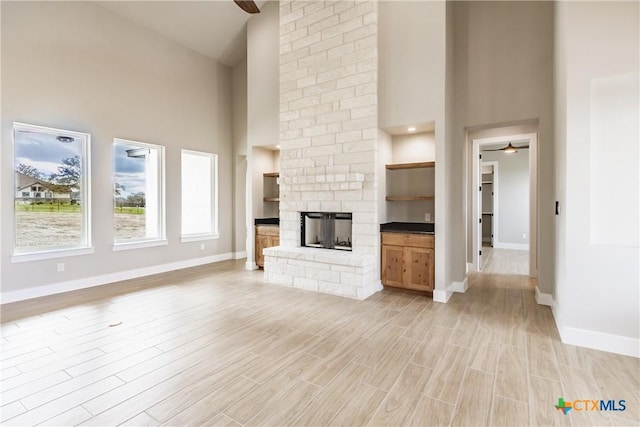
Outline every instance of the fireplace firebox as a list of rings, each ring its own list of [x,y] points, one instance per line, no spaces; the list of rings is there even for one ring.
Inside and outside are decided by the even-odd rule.
[[[301,245],[307,247],[323,248],[330,249],[352,251],[352,213],[320,212],[301,212]]]

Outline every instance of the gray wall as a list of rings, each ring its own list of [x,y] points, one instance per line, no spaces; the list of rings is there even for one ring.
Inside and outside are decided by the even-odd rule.
[[[234,207],[233,211],[234,233],[233,243],[234,247],[234,252],[242,252],[246,250],[247,225],[246,222],[246,203],[247,153],[247,62],[246,59],[232,69],[232,83],[233,133],[233,153],[234,175]]]
[[[449,140],[452,128],[452,121],[445,122],[445,110],[454,106],[444,98],[451,95],[453,64],[449,63],[453,46],[451,34],[452,30],[449,5],[444,1],[415,2],[411,1],[381,1],[379,5],[379,35],[378,39],[379,67],[379,106],[379,127],[385,129],[396,126],[434,122],[435,126],[436,163],[435,178],[435,214],[439,219],[435,226],[435,285],[434,300],[445,301],[445,291],[454,281],[452,264],[453,256],[451,243],[456,239],[464,241],[464,229],[458,225],[464,221],[461,215],[456,224],[451,224],[449,218],[456,218],[457,211],[451,211],[449,184],[457,172],[450,169],[451,155]],[[464,257],[461,253],[458,257],[464,266]],[[464,251],[464,245],[459,250]],[[456,279],[462,281],[464,277]]]
[[[640,121],[639,117],[640,11],[638,2],[561,2],[556,5],[556,82],[557,198],[560,203],[560,213],[556,218],[558,240],[557,253],[558,269],[554,313],[564,342],[640,356],[639,231],[640,218],[639,193]]]
[[[452,252],[456,281],[464,277],[464,263],[473,260],[470,244],[465,253],[463,230],[471,229],[474,218],[471,203],[471,182],[471,162],[466,135],[468,131],[489,127],[498,127],[532,121],[537,123],[538,143],[538,204],[537,208],[538,228],[538,286],[543,293],[551,293],[554,279],[554,239],[553,206],[554,202],[553,177],[553,2],[492,2],[452,2],[454,24],[455,74],[454,130],[451,159],[454,163],[452,173],[451,194],[455,195],[450,208],[451,212],[466,212],[467,222],[461,217],[452,218],[462,236],[451,240],[455,247]]]
[[[443,94],[445,37],[444,1],[380,1],[379,6],[379,127],[384,129],[392,126],[416,124],[434,120],[442,113]]]
[[[1,236],[2,292],[86,278],[227,253],[232,250],[232,223],[231,88],[230,69],[117,16],[97,5],[89,2],[2,2],[2,124],[2,189]],[[13,164],[12,125],[15,121],[85,132],[92,134],[91,181],[94,255],[12,264],[10,259],[13,249]],[[115,136],[166,146],[167,246],[117,252],[113,252],[112,141]],[[180,244],[180,152],[182,148],[211,152],[219,155],[219,216],[220,240],[205,241],[206,249],[200,251],[200,242]],[[56,273],[56,264],[62,261],[66,263],[66,272]]]
[[[498,192],[498,197],[496,209],[498,216],[498,220],[495,226],[498,231],[495,246],[500,248],[501,244],[514,245],[528,245],[529,241],[529,165],[528,150],[520,150],[515,154],[506,154],[502,152],[496,152],[482,151],[482,162],[498,161],[498,172],[496,185]],[[526,233],[526,239],[522,238],[522,233]]]
[[[248,112],[248,140],[249,146],[278,144],[279,139],[279,112],[280,108],[279,95],[279,44],[280,40],[279,27],[279,7],[278,2],[267,2],[261,9],[261,13],[254,16],[247,22],[247,74]]]

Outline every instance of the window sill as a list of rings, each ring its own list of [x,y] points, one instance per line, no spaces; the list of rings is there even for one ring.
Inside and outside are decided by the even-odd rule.
[[[48,250],[40,252],[34,252],[17,254],[13,254],[11,258],[11,263],[17,263],[51,259],[68,257],[92,254],[95,252],[95,248],[91,247],[85,248],[64,249],[54,250]]]
[[[168,245],[168,242],[165,238],[160,240],[139,241],[129,242],[117,243],[113,245],[113,251],[120,251],[136,249],[147,248],[152,247],[163,246]]]
[[[205,234],[189,235],[181,236],[181,243],[185,243],[198,241],[211,240],[219,239],[220,235],[216,233],[209,233]]]

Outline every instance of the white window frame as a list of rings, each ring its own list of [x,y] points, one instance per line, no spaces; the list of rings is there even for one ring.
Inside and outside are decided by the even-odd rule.
[[[20,131],[27,132],[38,132],[62,135],[82,139],[83,143],[81,147],[81,174],[80,178],[82,207],[82,226],[81,230],[82,240],[80,245],[64,247],[41,248],[26,250],[20,250],[14,245],[17,232],[14,205],[13,228],[14,234],[13,253],[10,262],[15,263],[82,255],[94,253],[94,248],[92,244],[91,219],[91,178],[90,163],[91,155],[90,151],[91,141],[91,134],[17,122],[13,122],[13,143],[12,147],[14,151],[12,157],[15,162],[15,145],[16,133]],[[14,181],[12,192],[14,196],[16,186]],[[15,163],[13,168],[15,173]]]
[[[181,225],[181,243],[218,239],[220,236],[218,226],[218,155],[213,153],[182,149],[180,161],[181,167]],[[211,205],[211,232],[201,233],[183,233],[182,209],[184,209],[183,189],[184,181],[184,177],[182,165],[185,154],[193,156],[199,156],[209,158],[211,166]]]
[[[115,222],[114,224],[113,251],[118,251],[168,245],[166,234],[166,198],[165,147],[160,145],[131,140],[120,138],[113,138],[113,148],[117,144],[129,145],[144,148],[152,149],[158,151],[158,162],[157,166],[158,170],[157,195],[157,227],[158,235],[153,237],[149,237],[126,240],[115,242]],[[112,188],[115,188],[116,179],[115,160],[112,155]],[[149,215],[149,194],[145,193],[145,215]]]

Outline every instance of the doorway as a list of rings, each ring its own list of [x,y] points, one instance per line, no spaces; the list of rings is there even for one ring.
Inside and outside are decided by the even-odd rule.
[[[497,230],[496,228],[498,212],[495,207],[499,204],[498,194],[499,166],[499,162],[495,161],[481,161],[481,187],[480,208],[481,227],[479,227],[480,237],[483,257],[480,266],[484,265],[484,261],[486,260],[484,247],[493,248]]]
[[[537,275],[537,222],[536,149],[537,135],[532,133],[472,139],[473,163],[472,172],[473,182],[472,211],[476,217],[473,221],[472,242],[473,263],[471,270],[501,274],[522,274],[534,277]],[[516,149],[510,150],[509,145]]]

